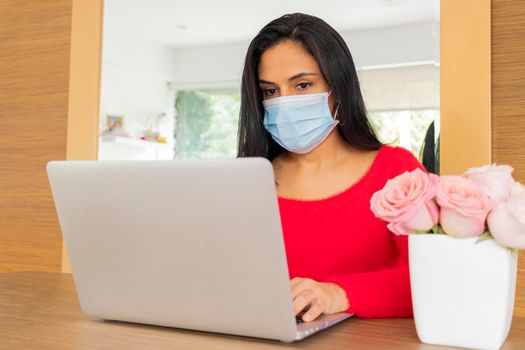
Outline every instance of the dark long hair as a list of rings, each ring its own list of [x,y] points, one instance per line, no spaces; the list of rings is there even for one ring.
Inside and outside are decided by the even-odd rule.
[[[241,100],[238,141],[238,157],[264,157],[271,160],[285,150],[273,140],[263,125],[264,109],[262,103],[263,95],[259,85],[258,68],[262,53],[267,49],[286,39],[298,42],[315,58],[327,83],[330,87],[336,103],[339,103],[338,116],[339,121],[338,130],[344,140],[354,147],[364,150],[377,150],[382,146],[368,120],[365,105],[363,100],[357,75],[351,54],[343,38],[330,26],[320,18],[300,13],[285,15],[272,21],[263,28],[250,43],[245,60],[241,88]]]
[[[424,166],[429,173],[439,174],[440,170],[439,158],[440,156],[440,148],[439,146],[440,138],[438,134],[437,145],[435,139],[435,123],[436,122],[432,121],[428,128],[424,138],[423,144],[421,148],[420,154],[420,158]]]
[[[424,166],[429,173],[435,173],[435,137],[434,120],[429,126],[427,130],[424,138],[423,145],[420,151],[420,158]]]

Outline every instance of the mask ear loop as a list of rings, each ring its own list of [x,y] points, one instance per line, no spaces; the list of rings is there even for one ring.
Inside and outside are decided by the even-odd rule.
[[[334,113],[334,120],[336,120],[340,125],[344,125],[345,124],[336,117],[338,117],[338,113],[337,115],[340,105],[340,104],[339,102]]]
[[[333,119],[339,123],[341,125],[343,125],[343,121],[342,123],[338,118],[337,120],[337,114],[340,104],[339,102],[334,113]],[[331,96],[330,95],[332,91],[331,89],[330,91],[329,91],[327,96]]]
[[[339,123],[340,125],[344,125],[344,123],[338,119],[337,118],[337,113],[340,106],[340,104],[339,102],[334,113],[333,119]],[[331,89],[330,91],[329,91],[327,96],[331,96],[330,95],[332,91]]]

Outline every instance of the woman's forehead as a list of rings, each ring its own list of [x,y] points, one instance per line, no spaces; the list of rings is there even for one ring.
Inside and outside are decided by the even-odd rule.
[[[276,82],[275,80],[279,80],[284,81],[300,73],[305,72],[319,74],[320,70],[316,60],[309,52],[305,50],[301,43],[287,40],[275,45],[266,50],[261,56],[258,71],[260,80]]]

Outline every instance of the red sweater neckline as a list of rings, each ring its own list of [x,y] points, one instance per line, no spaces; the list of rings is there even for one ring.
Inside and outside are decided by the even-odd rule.
[[[340,192],[337,193],[330,196],[318,199],[300,199],[290,198],[278,196],[279,203],[300,204],[321,204],[336,201],[354,191],[359,187],[374,173],[374,169],[378,166],[379,161],[382,156],[383,150],[389,146],[383,145],[378,150],[378,152],[375,157],[368,169],[366,171],[358,180],[348,187]]]

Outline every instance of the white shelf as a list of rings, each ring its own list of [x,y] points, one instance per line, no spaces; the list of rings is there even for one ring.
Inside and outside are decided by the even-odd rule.
[[[99,160],[124,160],[173,159],[173,144],[167,143],[162,143],[120,136],[110,135],[104,135],[100,137],[98,157]]]

